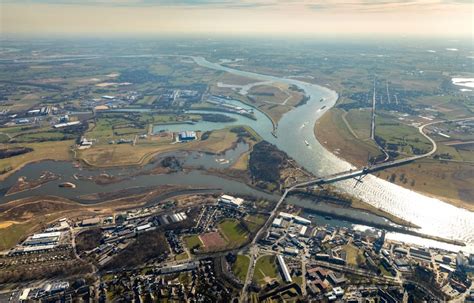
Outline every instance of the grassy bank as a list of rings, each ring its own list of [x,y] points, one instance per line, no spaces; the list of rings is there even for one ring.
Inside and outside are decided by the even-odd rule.
[[[206,140],[200,140],[184,143],[178,143],[172,144],[172,139],[158,139],[138,140],[137,144],[99,144],[88,149],[77,152],[77,157],[88,165],[96,167],[137,166],[146,164],[156,155],[160,153],[181,150],[193,150],[218,154],[230,149],[237,142],[237,135],[229,131],[229,129],[224,129],[213,131]]]
[[[352,133],[356,131],[350,129],[343,118],[344,112],[343,110],[333,108],[326,112],[316,123],[314,129],[316,137],[321,144],[332,153],[340,157],[357,166],[363,166],[367,164],[368,157],[380,155],[381,153],[375,143],[370,141],[365,137],[358,138]]]
[[[115,198],[98,203],[92,204],[81,204],[67,199],[52,196],[34,197],[25,198],[13,201],[0,205],[0,251],[11,248],[28,235],[32,233],[40,230],[61,217],[65,217],[73,219],[86,216],[110,214],[117,210],[122,210],[141,206],[151,200],[168,193],[178,192],[186,187],[166,185],[156,189],[144,189],[142,193],[138,194],[128,194],[124,193],[120,198]]]
[[[72,159],[72,155],[70,151],[71,147],[74,143],[73,139],[67,141],[43,142],[36,143],[16,144],[9,144],[8,148],[17,147],[28,147],[33,149],[33,151],[20,155],[2,159],[0,159],[0,171],[8,171],[5,173],[0,175],[0,182],[12,174],[28,164],[45,160],[67,161]]]
[[[440,199],[456,206],[461,207],[474,211],[474,164],[466,162],[446,161],[431,159],[424,159],[412,163],[378,172],[375,175],[388,181],[417,192]],[[368,155],[380,155],[380,151],[375,144],[368,137],[371,132],[367,130],[369,118],[368,111],[360,110],[352,110],[348,113],[340,109],[335,108],[328,111],[315,125],[315,135],[320,143],[331,152],[351,163],[359,167],[367,164]],[[400,158],[413,154],[414,150],[421,150],[425,151],[431,148],[426,139],[421,136],[416,128],[396,123],[383,115],[378,118],[376,134],[384,138],[385,143],[399,145]],[[446,151],[441,144],[439,152]],[[403,141],[404,145],[399,144]]]

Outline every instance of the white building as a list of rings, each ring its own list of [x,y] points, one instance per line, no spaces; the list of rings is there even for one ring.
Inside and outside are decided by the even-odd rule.
[[[21,294],[19,298],[20,302],[26,301],[28,299],[28,295],[29,295],[31,289],[30,288],[26,288],[24,289],[23,289]]]
[[[295,249],[290,247],[286,247],[284,250],[284,253],[290,255],[294,256],[298,255],[299,252],[298,249]]]
[[[74,122],[60,123],[59,123],[53,126],[54,128],[59,129],[57,128],[62,128],[70,126],[78,125],[82,123],[79,121],[72,121]]]
[[[56,232],[40,233],[32,235],[31,238],[32,239],[50,238],[59,237],[61,234],[62,233],[58,231]]]
[[[280,255],[278,255],[277,258],[282,274],[283,278],[284,278],[285,282],[290,283],[292,283],[292,279],[286,264],[282,256]]]
[[[311,223],[311,221],[304,218],[298,216],[294,216],[293,221],[294,219],[294,222],[304,225],[310,225]]]
[[[284,212],[280,212],[278,216],[285,220],[292,221],[292,220],[296,223],[304,225],[308,225],[311,224],[311,221],[299,216],[294,215]]]
[[[280,218],[275,218],[272,223],[272,226],[275,227],[281,227],[282,225],[282,219]]]
[[[282,219],[291,221],[292,220],[294,216],[291,214],[284,212],[280,212],[279,215]]]
[[[243,204],[244,200],[240,198],[238,198],[228,195],[221,195],[218,200],[219,204],[236,208],[240,207]]]
[[[307,231],[307,226],[302,226],[299,232],[300,237],[301,236],[305,236],[305,235]]]
[[[150,223],[146,223],[148,224],[141,225],[136,227],[136,232],[138,233],[146,231],[152,228],[152,224]]]
[[[335,287],[333,290],[334,295],[338,297],[342,297],[344,294],[344,290],[340,287]]]

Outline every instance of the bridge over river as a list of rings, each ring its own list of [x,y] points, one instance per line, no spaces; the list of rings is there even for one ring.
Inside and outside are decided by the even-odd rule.
[[[424,154],[409,157],[392,161],[385,162],[378,164],[370,166],[357,170],[351,170],[330,175],[310,180],[305,182],[299,183],[292,185],[289,189],[290,191],[295,189],[300,188],[317,185],[327,184],[349,179],[364,176],[371,173],[389,168],[406,164],[413,162],[413,161],[428,157],[434,154],[437,149],[437,145],[435,141],[430,137],[423,132],[424,128],[431,125],[447,122],[449,121],[444,120],[427,123],[423,125],[418,128],[421,135],[422,135],[430,141],[433,147],[430,151]],[[474,118],[470,117],[471,118],[467,118],[452,120],[448,122],[451,122],[457,122],[462,121],[473,120]]]
[[[431,156],[435,153],[437,149],[437,145],[435,141],[430,137],[424,133],[423,129],[427,126],[439,123],[447,122],[445,121],[436,121],[429,123],[423,125],[418,128],[421,135],[422,135],[430,141],[433,147],[430,151],[424,154],[409,157],[392,161],[384,162],[379,164],[368,166],[358,170],[351,170],[334,174],[327,176],[314,179],[304,182],[292,185],[290,188],[293,189],[317,185],[327,184],[358,177],[364,176],[371,173],[382,170],[392,167],[398,166],[410,163],[416,160]],[[470,118],[466,119],[455,120],[453,121],[468,120],[472,118]]]

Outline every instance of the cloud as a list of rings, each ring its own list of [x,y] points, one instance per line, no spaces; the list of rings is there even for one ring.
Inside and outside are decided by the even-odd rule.
[[[307,2],[307,7],[312,10],[317,11],[342,11],[365,12],[387,12],[414,9],[422,11],[444,9],[448,6],[453,7],[453,6],[473,4],[473,0],[316,0]]]
[[[473,5],[473,0],[0,0],[4,3],[27,4],[43,4],[66,5],[97,6],[128,7],[157,7],[161,6],[166,7],[215,8],[222,9],[245,8],[276,7],[274,8],[299,7],[309,9],[313,11],[342,11],[365,12],[379,12],[413,8],[428,10],[439,9],[447,6],[468,5]]]
[[[27,4],[44,4],[67,5],[98,6],[112,6],[116,7],[127,6],[131,7],[162,6],[168,6],[177,7],[181,6],[186,7],[211,7],[222,8],[257,7],[268,6],[276,4],[279,1],[267,0],[242,0],[238,1],[232,0],[3,0],[2,3]]]

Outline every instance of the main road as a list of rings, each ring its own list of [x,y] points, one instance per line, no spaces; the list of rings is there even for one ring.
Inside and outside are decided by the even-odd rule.
[[[271,212],[265,223],[257,232],[251,242],[249,250],[250,260],[249,266],[240,297],[239,302],[244,303],[242,302],[247,302],[248,296],[248,288],[253,278],[254,274],[255,265],[258,254],[258,249],[256,243],[264,231],[266,231],[272,222],[276,215],[278,209],[285,199],[288,194],[291,190],[295,189],[295,187],[292,187],[285,190],[283,194]]]

